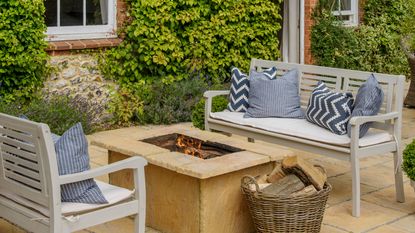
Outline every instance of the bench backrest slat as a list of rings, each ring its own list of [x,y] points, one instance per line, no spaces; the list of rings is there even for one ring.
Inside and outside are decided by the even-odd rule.
[[[0,187],[44,206],[49,208],[52,197],[52,184],[54,179],[58,177],[55,150],[54,152],[50,131],[47,125],[37,123],[3,114],[0,113]]]
[[[277,76],[280,76],[292,69],[297,68],[300,72],[299,77],[300,87],[301,105],[304,109],[307,107],[309,98],[313,89],[320,80],[324,82],[331,89],[338,92],[352,92],[355,97],[359,88],[367,79],[372,72],[368,72],[343,69],[291,63],[286,63],[275,61],[252,59],[250,69],[260,71],[274,66],[278,68]],[[401,95],[397,92],[401,91],[405,77],[401,75],[393,75],[374,73],[382,88],[385,95],[380,112],[385,113],[395,111],[400,112],[403,102],[403,98],[397,99]]]

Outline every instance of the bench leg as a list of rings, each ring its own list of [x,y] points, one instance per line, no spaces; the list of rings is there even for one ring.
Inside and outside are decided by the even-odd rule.
[[[405,202],[404,186],[403,182],[403,178],[402,169],[398,161],[401,161],[402,157],[402,155],[401,150],[396,151],[394,154],[395,181],[396,197],[397,202],[401,202],[401,203]]]
[[[356,217],[360,217],[360,168],[359,159],[354,156],[353,155],[351,160],[352,176],[352,216]]]
[[[253,143],[255,142],[255,139],[251,138],[248,138],[248,142]]]

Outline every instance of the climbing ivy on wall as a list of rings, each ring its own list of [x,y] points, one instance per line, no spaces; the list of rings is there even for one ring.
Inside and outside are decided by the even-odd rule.
[[[281,0],[144,0],[129,0],[131,22],[124,30],[125,38],[122,44],[116,48],[109,50],[102,62],[102,69],[106,75],[126,85],[139,82],[151,82],[156,79],[161,79],[166,83],[197,76],[206,78],[212,82],[219,83],[229,79],[229,71],[232,66],[237,66],[248,72],[250,59],[254,57],[275,60],[280,56],[279,50],[278,33],[280,26],[278,22],[282,19],[279,13],[279,7]]]
[[[408,63],[404,53],[399,44],[401,36],[415,29],[413,21],[415,20],[415,0],[366,0],[364,8],[364,16],[361,24],[357,27],[345,27],[336,17],[331,14],[331,9],[334,0],[321,0],[315,9],[314,16],[315,23],[312,29],[311,44],[312,55],[317,65],[362,70],[376,72],[409,75],[409,69]]]
[[[46,26],[44,22],[44,10],[43,0],[9,0],[0,2],[0,98],[10,100],[18,98],[31,99],[33,94],[41,85],[47,71],[46,61],[48,57],[45,51],[46,45],[44,38],[44,33],[46,30]]]

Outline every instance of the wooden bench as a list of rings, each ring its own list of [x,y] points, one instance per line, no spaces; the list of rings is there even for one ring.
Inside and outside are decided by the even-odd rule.
[[[25,120],[0,113],[0,217],[9,221],[30,232],[47,233],[66,233],[80,230],[85,228],[131,215],[135,216],[135,233],[145,233],[146,196],[144,173],[144,168],[148,161],[138,156],[105,166],[74,174],[59,176],[55,150],[50,131],[47,125]],[[98,185],[106,198],[109,204],[96,205],[90,204],[61,202],[60,185],[76,182],[108,174],[122,169],[130,169],[134,171],[134,178],[135,190],[133,191],[121,188],[97,181]]]
[[[385,97],[379,114],[375,116],[354,117],[350,120],[351,126],[351,137],[344,135],[337,135],[310,123],[303,119],[262,118],[243,118],[243,113],[221,112],[211,113],[213,96],[228,95],[230,91],[208,91],[203,94],[206,100],[205,111],[205,124],[206,130],[214,130],[248,137],[251,142],[256,139],[342,160],[351,161],[352,179],[352,197],[353,207],[352,216],[360,217],[360,169],[359,160],[365,157],[393,152],[395,167],[395,175],[396,197],[398,202],[404,202],[403,180],[401,166],[402,157],[401,144],[402,111],[403,103],[403,92],[405,77],[401,75],[375,74],[385,93]],[[328,87],[338,92],[352,92],[355,96],[360,85],[364,83],[371,73],[359,71],[279,62],[266,60],[252,59],[251,64],[251,70],[261,71],[274,66],[278,68],[279,77],[289,70],[296,68],[299,70],[300,92],[302,109],[306,109],[310,95],[319,80],[324,81]],[[368,134],[359,139],[359,127],[366,122],[373,122],[372,127]]]

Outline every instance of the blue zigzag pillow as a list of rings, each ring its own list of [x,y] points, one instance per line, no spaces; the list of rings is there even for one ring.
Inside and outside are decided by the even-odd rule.
[[[258,72],[254,70],[252,70],[248,80],[248,76],[242,72],[237,68],[232,68],[231,73],[232,73],[230,93],[229,97],[229,101],[227,109],[232,112],[246,112],[249,106],[248,98],[249,96],[250,84],[249,79],[251,79],[262,77],[266,77],[269,79],[275,79],[277,75],[277,70],[276,66],[271,68],[267,69],[262,72]]]
[[[227,108],[229,111],[234,112],[246,112],[248,106],[249,84],[248,76],[240,71],[238,68],[232,68],[231,72],[232,74],[231,81],[231,85],[229,98],[229,102]]]
[[[353,108],[353,97],[351,93],[339,93],[330,91],[324,83],[320,81],[312,92],[306,112],[306,116],[307,120],[319,126],[327,129],[331,131],[336,134],[343,135],[347,133],[347,124],[351,116]]]
[[[255,78],[267,78],[271,80],[276,79],[277,75],[277,70],[279,70],[275,67],[271,67],[271,68],[266,69],[261,72],[259,72],[253,69],[250,74],[249,79],[251,80]]]

